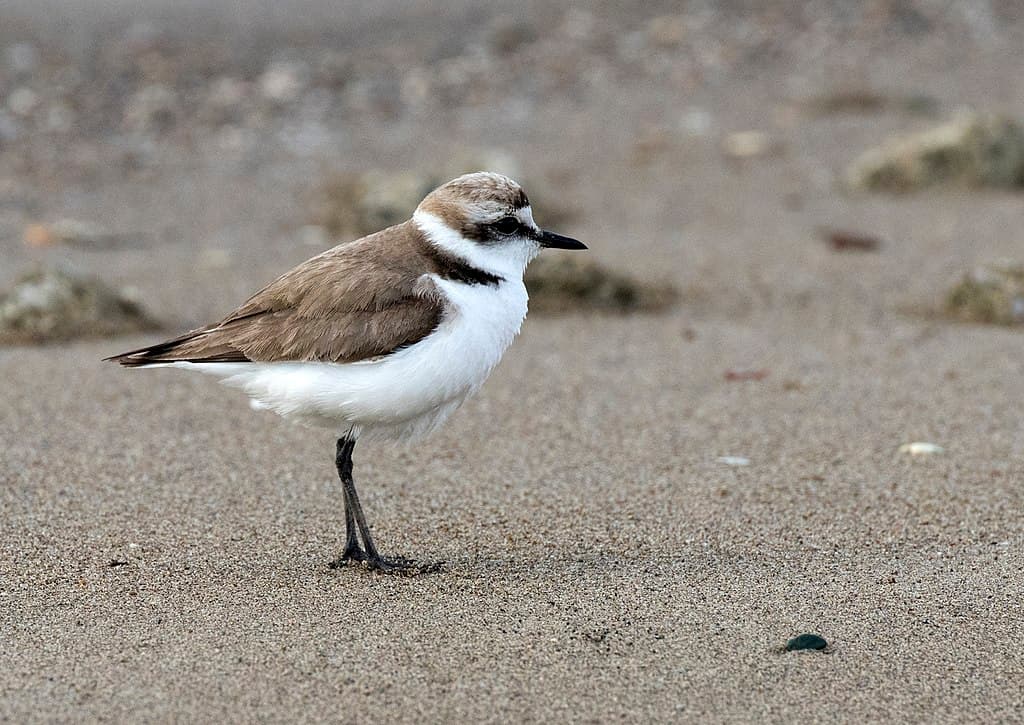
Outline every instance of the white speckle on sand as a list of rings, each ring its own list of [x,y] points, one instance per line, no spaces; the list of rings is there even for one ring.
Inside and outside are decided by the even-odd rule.
[[[938,454],[944,452],[943,448],[936,444],[928,442],[913,442],[900,445],[899,452],[904,453],[908,453],[913,456],[917,456]]]

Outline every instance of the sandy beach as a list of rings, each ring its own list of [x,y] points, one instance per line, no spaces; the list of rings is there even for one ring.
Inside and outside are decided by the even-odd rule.
[[[1023,256],[1022,191],[939,188],[904,196],[849,194],[838,188],[843,169],[859,152],[892,134],[932,127],[964,104],[1024,119],[1024,82],[1010,51],[1024,40],[1024,15],[1010,3],[986,3],[990,16],[959,14],[937,2],[873,4],[876,10],[775,3],[749,21],[739,8],[691,13],[678,42],[650,18],[683,11],[666,2],[641,10],[608,2],[577,12],[560,3],[523,5],[524,41],[496,59],[490,89],[448,108],[397,90],[398,111],[376,96],[380,88],[416,86],[379,68],[435,67],[448,57],[475,57],[500,10],[452,4],[450,23],[430,14],[430,3],[390,3],[337,20],[336,49],[376,44],[375,66],[350,57],[339,115],[328,112],[314,79],[296,110],[276,111],[266,125],[196,126],[182,90],[173,130],[41,131],[10,111],[20,135],[0,144],[0,289],[34,265],[62,265],[135,290],[166,327],[162,333],[0,349],[0,715],[4,722],[1010,722],[1024,720],[1024,360],[1020,328],[953,323],[940,312],[945,291],[979,262]],[[667,313],[533,315],[491,379],[440,434],[412,447],[359,445],[355,452],[359,491],[382,552],[446,562],[440,573],[405,579],[327,566],[343,545],[344,519],[330,433],[291,426],[207,378],[175,370],[125,371],[100,359],[219,318],[261,285],[329,245],[310,241],[308,198],[328,170],[431,168],[461,147],[502,148],[559,200],[575,212],[558,230],[586,241],[595,259],[643,279],[671,280],[681,302]],[[63,38],[57,20],[15,2],[0,48],[28,39],[44,54],[64,41],[83,69],[103,64],[82,48],[130,25],[124,7],[109,5],[110,22]],[[854,87],[933,100],[931,116],[885,108],[813,115],[802,99]],[[64,217],[87,219],[131,236],[125,244],[28,246],[25,225]],[[254,59],[323,47],[324,40],[269,14]],[[723,154],[723,137],[753,129],[771,138],[771,149],[743,159]],[[838,251],[821,239],[821,228],[867,233],[882,243],[873,251]],[[156,27],[183,48],[192,37],[153,1]],[[827,651],[783,652],[783,644],[803,632],[825,637]],[[245,75],[250,56],[229,54],[208,75]],[[911,441],[935,443],[942,452],[913,456],[898,449]],[[256,32],[228,14],[216,32]],[[0,91],[20,85],[8,72]]]

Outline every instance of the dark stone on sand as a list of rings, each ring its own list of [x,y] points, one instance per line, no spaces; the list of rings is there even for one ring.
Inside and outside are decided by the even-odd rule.
[[[788,641],[785,647],[785,651],[812,650],[824,650],[827,646],[826,640],[818,635],[809,633],[804,633]]]

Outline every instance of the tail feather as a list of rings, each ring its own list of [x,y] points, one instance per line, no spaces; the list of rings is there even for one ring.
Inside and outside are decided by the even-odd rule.
[[[225,345],[213,349],[205,348],[198,354],[195,346],[188,343],[193,343],[209,329],[203,328],[164,342],[104,358],[104,361],[116,362],[125,367],[144,367],[152,365],[161,365],[174,362],[251,362],[249,358],[240,351]]]

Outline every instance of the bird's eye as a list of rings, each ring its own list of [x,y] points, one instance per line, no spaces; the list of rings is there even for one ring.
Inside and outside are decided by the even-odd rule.
[[[494,229],[501,234],[507,235],[512,234],[518,230],[520,226],[519,219],[509,216],[499,220],[492,225]]]

